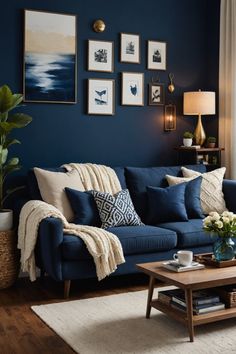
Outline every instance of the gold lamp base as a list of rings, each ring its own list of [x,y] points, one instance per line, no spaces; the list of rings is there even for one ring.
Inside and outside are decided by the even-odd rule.
[[[196,143],[196,145],[201,145],[201,147],[204,143],[206,139],[206,135],[202,124],[201,115],[198,116],[198,121],[194,134],[195,139]]]

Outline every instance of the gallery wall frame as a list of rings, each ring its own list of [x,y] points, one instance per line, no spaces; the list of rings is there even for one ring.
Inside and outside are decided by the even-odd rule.
[[[147,69],[152,70],[166,70],[167,54],[167,43],[162,41],[152,40],[148,40],[147,43]]]
[[[93,115],[115,115],[115,79],[97,79],[99,78],[94,79],[90,78],[92,79],[88,79],[88,114]]]
[[[61,13],[37,10],[24,9],[24,41],[23,64],[23,96],[25,102],[74,104],[77,103],[77,16],[74,14]]]
[[[120,33],[120,62],[127,63],[135,63],[140,64],[141,60],[140,59],[140,36],[139,34],[129,33]]]
[[[143,73],[135,72],[122,72],[121,75],[122,80],[121,97],[121,105],[140,106],[144,106],[144,75]]]
[[[88,40],[88,71],[110,72],[114,72],[114,42],[112,41],[96,40]]]
[[[149,97],[148,104],[151,105],[164,105],[164,84],[158,83],[149,83],[148,87],[149,89]]]

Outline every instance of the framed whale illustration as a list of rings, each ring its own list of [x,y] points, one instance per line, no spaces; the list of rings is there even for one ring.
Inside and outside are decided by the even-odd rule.
[[[24,101],[29,102],[64,103],[77,103],[77,84],[76,80],[77,72],[77,43],[76,16],[74,15],[33,10],[25,10],[24,49],[23,87],[24,97]]]
[[[112,79],[88,79],[88,114],[99,115],[115,115],[115,81]]]
[[[128,72],[123,72],[122,75],[122,86],[121,103],[122,105],[126,105],[143,106],[144,104],[144,74],[142,73]]]

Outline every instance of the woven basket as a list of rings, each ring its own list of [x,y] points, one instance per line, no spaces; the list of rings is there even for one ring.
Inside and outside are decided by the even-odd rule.
[[[0,289],[7,288],[14,284],[17,278],[19,273],[19,269],[20,261],[19,252],[17,249],[17,238],[16,233],[13,229],[8,231],[1,231],[0,234]]]

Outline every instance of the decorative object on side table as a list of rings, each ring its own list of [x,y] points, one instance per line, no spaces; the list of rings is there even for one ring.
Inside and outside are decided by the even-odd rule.
[[[144,74],[142,73],[130,72],[123,72],[122,75],[122,87],[121,104],[124,105],[143,106],[144,104]]]
[[[235,244],[232,238],[236,236],[236,215],[232,212],[224,211],[221,215],[216,212],[211,212],[203,221],[203,226],[204,230],[211,233],[215,236],[217,236],[217,238],[213,245],[213,253],[216,261],[223,261],[230,260],[235,258]]]
[[[184,92],[184,115],[198,115],[198,122],[194,134],[195,140],[197,145],[203,145],[205,141],[206,137],[204,129],[202,123],[201,119],[201,115],[215,115],[215,92],[203,91],[200,90],[195,92]]]
[[[88,71],[110,72],[114,72],[114,49],[113,51],[114,43],[111,41],[93,40],[89,40],[88,43]]]
[[[166,70],[166,42],[157,41],[153,41],[149,40],[148,43],[148,53],[147,64],[147,68],[151,70]]]
[[[185,147],[189,147],[192,146],[193,139],[194,135],[190,132],[189,131],[185,131],[183,135],[183,144]]]
[[[212,136],[209,136],[207,139],[207,147],[210,148],[215,148],[216,142],[216,138]]]
[[[72,104],[76,103],[77,99],[77,44],[76,15],[49,12],[33,10],[25,10],[24,50],[24,76],[23,80],[24,90],[24,101],[31,102],[64,103]]]
[[[140,62],[140,36],[137,34],[125,33],[121,33],[120,36],[120,61],[126,63],[135,63],[139,64]]]
[[[22,188],[23,187],[18,187],[11,189],[5,190],[4,183],[9,173],[19,170],[21,166],[19,164],[19,158],[15,157],[8,159],[8,147],[14,144],[20,144],[19,140],[11,138],[9,136],[14,128],[22,128],[29,124],[32,120],[32,118],[26,114],[20,113],[9,114],[9,112],[19,105],[22,101],[23,97],[21,94],[13,94],[8,86],[5,85],[0,88],[0,143],[0,197],[0,288],[5,288],[11,286],[16,279],[19,269],[19,258],[17,250],[17,245],[16,234],[14,230],[11,230],[13,226],[12,219],[12,210],[3,209],[6,199],[14,192]]]
[[[110,79],[88,79],[88,114],[101,115],[115,115],[115,89],[114,80]]]

